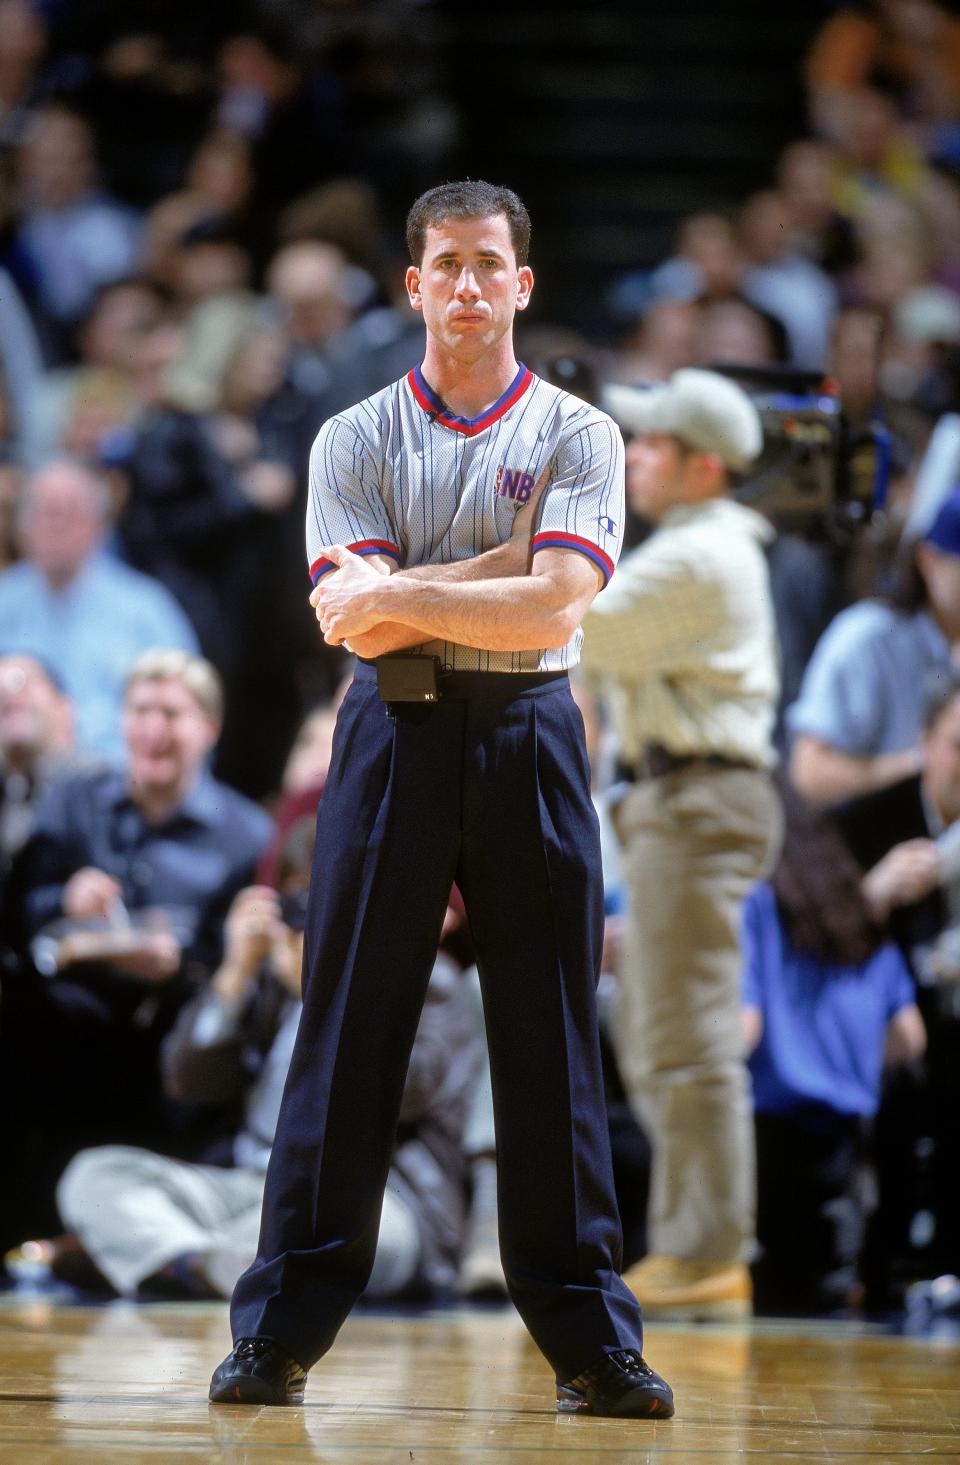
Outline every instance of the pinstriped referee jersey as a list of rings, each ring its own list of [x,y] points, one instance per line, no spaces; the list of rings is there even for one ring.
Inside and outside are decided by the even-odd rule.
[[[479,418],[454,416],[428,385],[418,367],[387,388],[325,422],[311,450],[306,552],[314,585],[333,565],[319,553],[324,545],[345,544],[358,554],[387,554],[402,568],[470,559],[509,540],[514,519],[545,470],[550,474],[538,508],[532,551],[558,547],[585,555],[609,581],[621,550],[624,514],[624,457],[620,430],[606,414],[542,380],[522,365],[507,391]],[[488,651],[446,642],[427,642],[420,650],[440,656],[447,668],[469,671],[518,672],[567,669],[577,664],[583,635],[578,627],[567,647],[516,652]]]

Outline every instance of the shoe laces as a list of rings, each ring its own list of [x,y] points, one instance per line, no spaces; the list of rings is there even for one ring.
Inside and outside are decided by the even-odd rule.
[[[248,1337],[240,1340],[236,1346],[234,1351],[236,1359],[243,1359],[258,1358],[264,1355],[272,1346],[272,1340],[262,1337]]]
[[[645,1378],[649,1377],[653,1371],[646,1363],[639,1352],[634,1349],[622,1349],[613,1351],[606,1355],[606,1360],[615,1367],[618,1371],[628,1375],[638,1375]]]

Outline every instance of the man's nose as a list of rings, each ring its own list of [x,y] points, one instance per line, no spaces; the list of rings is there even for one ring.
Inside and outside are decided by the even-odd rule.
[[[458,299],[476,300],[480,294],[479,284],[476,276],[471,268],[465,266],[461,271],[457,282],[456,293]]]

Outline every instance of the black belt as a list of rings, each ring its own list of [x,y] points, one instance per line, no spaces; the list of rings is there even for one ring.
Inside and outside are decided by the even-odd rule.
[[[627,782],[641,782],[662,777],[687,767],[700,766],[758,771],[757,765],[746,760],[733,758],[713,753],[674,754],[660,744],[649,744],[635,764],[622,764],[621,774]]]

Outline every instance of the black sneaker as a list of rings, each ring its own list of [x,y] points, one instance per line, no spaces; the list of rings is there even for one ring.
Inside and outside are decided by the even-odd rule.
[[[233,1350],[213,1374],[209,1394],[210,1402],[270,1405],[302,1405],[307,1374],[300,1364],[268,1337],[249,1337],[239,1339]]]
[[[585,1413],[609,1417],[666,1419],[674,1415],[674,1398],[670,1386],[646,1364],[638,1351],[631,1349],[621,1349],[604,1355],[600,1361],[570,1381],[557,1387],[557,1411],[571,1413]]]

